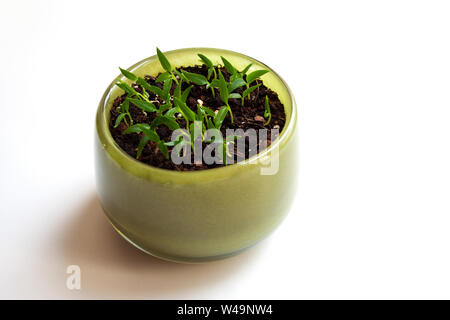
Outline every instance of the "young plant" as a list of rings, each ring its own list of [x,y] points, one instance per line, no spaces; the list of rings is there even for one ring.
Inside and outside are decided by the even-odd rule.
[[[268,119],[266,120],[268,121],[264,124],[267,125],[270,123],[271,119],[271,111],[270,109],[268,96],[266,94],[265,99],[265,107],[264,118]]]
[[[210,79],[212,74],[214,74],[214,78],[212,79],[217,79],[217,73],[213,64],[210,59],[206,57],[206,56],[202,54],[198,54],[198,55],[203,63],[208,67],[208,74],[207,78],[208,80]]]
[[[186,102],[179,98],[175,97],[173,99],[178,112],[182,115],[185,120],[186,124],[186,129],[189,131],[190,128],[189,123],[191,120],[192,122],[196,120],[196,114],[187,106]]]
[[[142,78],[138,77],[130,71],[120,68],[121,72],[127,79],[135,81],[141,86],[143,92],[141,93],[136,90],[125,82],[121,80],[115,84],[128,94],[125,100],[119,107],[120,114],[116,120],[115,127],[117,127],[124,120],[128,128],[129,126],[127,116],[132,126],[133,120],[129,111],[129,104],[131,103],[146,113],[151,112],[157,112],[158,115],[171,108],[170,95],[170,91],[172,84],[172,80],[171,78],[164,81],[163,89],[150,85]],[[159,102],[157,101],[150,101],[148,91],[152,92],[163,99],[165,103],[161,105],[157,108],[153,102]]]
[[[225,58],[222,56],[221,55],[221,59],[223,63],[225,68],[228,72],[230,75],[230,81],[232,81],[236,78],[238,73],[237,72],[236,68]]]
[[[253,64],[251,63],[247,65],[240,73],[240,77],[243,78],[244,78],[244,77],[250,68]]]
[[[208,68],[207,78],[203,75],[173,68],[163,53],[157,47],[157,55],[160,63],[165,71],[158,76],[155,82],[163,85],[152,85],[145,79],[127,70],[120,68],[122,75],[129,80],[134,81],[136,85],[130,85],[124,81],[120,80],[115,84],[126,92],[126,97],[117,109],[119,113],[113,127],[118,127],[123,120],[128,128],[121,133],[128,134],[135,133],[140,135],[140,140],[137,149],[136,159],[140,158],[145,147],[150,141],[156,144],[165,157],[169,158],[168,147],[172,147],[179,151],[182,146],[190,143],[194,152],[194,142],[201,138],[201,142],[221,144],[220,153],[223,157],[224,164],[226,164],[228,151],[228,144],[234,143],[239,136],[234,136],[216,141],[204,141],[204,133],[209,129],[221,130],[224,120],[229,112],[232,124],[234,120],[229,99],[240,99],[243,107],[245,98],[249,98],[251,93],[262,85],[262,83],[250,84],[269,71],[265,70],[258,70],[247,74],[253,64],[247,65],[240,73],[226,58],[221,57],[223,64],[229,75],[229,81],[226,80],[222,72],[203,54],[197,55]],[[215,89],[219,89],[220,99],[225,104],[215,111],[198,103],[196,113],[185,103],[194,85],[206,86],[215,98]],[[178,117],[184,118],[185,126],[184,136],[174,141],[166,142],[159,137],[157,130],[162,124],[172,131],[181,129],[178,121]],[[155,113],[150,123],[140,123],[134,124],[130,111],[130,104],[140,109],[145,113]],[[271,122],[271,112],[268,99],[266,95],[264,118],[267,119],[265,126]],[[234,90],[245,86],[247,88],[240,94]],[[184,83],[190,84],[185,90],[181,90]],[[150,100],[151,93],[156,96],[156,100]],[[173,81],[176,85],[172,94]]]
[[[247,85],[249,85],[253,82],[259,78],[263,75],[269,72],[268,70],[257,70],[252,72],[246,76],[246,81]]]
[[[221,71],[219,69],[219,75],[218,79],[217,79],[212,82],[212,86],[219,88],[220,96],[221,99],[223,103],[225,103],[226,108],[230,114],[231,122],[232,124],[234,121],[233,116],[231,108],[229,104],[229,99],[232,98],[238,98],[238,96],[234,94],[230,93],[230,89],[235,89],[235,87],[228,83],[226,81]]]
[[[207,90],[210,87],[213,97],[215,97],[215,93],[214,88],[205,76],[201,75],[202,74],[193,73],[182,70],[181,73],[187,81],[189,83],[191,82],[197,85],[206,85]]]
[[[157,55],[160,63],[166,72],[162,74],[158,78],[162,77],[161,81],[167,80],[170,76],[178,85],[178,80],[177,80],[175,75],[173,71],[174,70],[171,65],[170,63],[163,53],[157,47]]]
[[[145,123],[140,123],[129,127],[122,134],[138,133],[138,134],[142,133],[142,137],[139,143],[136,158],[139,159],[145,146],[151,141],[157,143],[159,149],[164,155],[167,159],[169,158],[167,146],[164,141],[160,139],[159,135],[156,133],[155,129],[152,129],[150,125]]]
[[[123,120],[124,121],[127,127],[128,127],[133,124],[133,120],[131,115],[129,111],[129,101],[126,99],[125,101],[121,103],[121,104],[117,109],[117,110],[119,113],[118,117],[116,119],[114,126],[114,128],[117,128],[120,124]],[[128,117],[129,123],[126,118],[126,117]]]
[[[254,91],[257,87],[253,86],[253,88],[254,89],[250,90],[251,86],[252,83],[263,75],[269,72],[268,70],[256,70],[245,76],[246,84],[246,91],[248,92],[244,92],[242,96],[247,98],[248,100],[250,97],[250,93]],[[242,106],[243,104],[243,99],[241,102]]]
[[[143,97],[142,95],[129,85],[125,81],[120,80],[115,84],[127,93],[127,97],[121,104],[117,109],[119,115],[116,119],[114,126],[114,129],[118,127],[123,120],[128,127],[133,124],[133,120],[129,111],[129,97],[133,96],[138,97]],[[131,72],[126,70],[119,67],[122,74],[128,79],[134,81],[138,78]],[[128,121],[126,120],[128,116]]]
[[[244,106],[244,101],[245,97],[249,97],[247,98],[249,99],[251,93],[255,90],[260,86],[261,86],[261,83],[250,87],[249,87],[243,91],[241,98],[241,105]]]

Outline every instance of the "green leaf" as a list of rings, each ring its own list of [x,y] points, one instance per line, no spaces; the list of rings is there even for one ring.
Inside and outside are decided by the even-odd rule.
[[[267,121],[265,124],[266,125],[270,123],[271,119],[271,112],[269,104],[268,96],[266,94],[265,101],[265,108],[264,117],[269,119]]]
[[[212,122],[210,118],[206,118],[207,125],[208,129],[212,129],[215,128],[215,127]]]
[[[243,86],[247,83],[241,78],[236,78],[231,84],[230,82],[229,88],[229,92],[232,92],[239,87]]]
[[[170,117],[174,117],[174,115],[178,112],[180,112],[178,107],[176,107],[169,109],[165,114],[165,116]]]
[[[167,72],[163,72],[165,73],[162,73],[158,76],[156,80],[155,80],[157,83],[162,82],[166,80],[171,79],[172,77],[171,73]]]
[[[138,150],[137,152],[136,159],[139,159],[141,156],[143,150],[150,140],[151,140],[149,136],[145,135],[141,138],[141,139],[138,146]]]
[[[157,109],[154,104],[147,101],[138,100],[138,99],[129,98],[127,99],[137,107],[146,112],[153,112],[157,111]]]
[[[220,129],[228,111],[226,107],[222,107],[219,111],[214,119],[215,128],[218,129]]]
[[[221,71],[219,69],[219,75],[218,88],[219,86],[221,100],[226,104],[228,104],[228,97],[229,93],[228,91],[227,84]]]
[[[180,82],[176,87],[173,94],[174,97],[181,98],[181,86],[182,82],[180,80]]]
[[[245,75],[253,64],[251,63],[245,67],[241,72],[242,77],[244,75]]]
[[[213,79],[211,83],[210,84],[211,87],[218,88],[220,87],[220,80],[218,79]],[[220,70],[219,71],[220,73]]]
[[[227,59],[222,56],[221,57],[221,58],[227,71],[231,74],[233,75],[237,73],[236,69],[234,67]]]
[[[186,102],[189,94],[193,86],[194,85],[190,85],[189,87],[185,89],[185,90],[181,96],[181,100],[184,102]]]
[[[137,78],[136,83],[147,90],[150,85],[147,82],[144,78],[138,77],[138,80]]]
[[[123,120],[127,114],[125,113],[121,113],[116,119],[115,123],[114,128],[117,128],[119,125]]]
[[[200,105],[197,105],[197,107],[196,120],[201,121],[203,121],[203,119],[205,115]]]
[[[262,83],[255,85],[251,87],[249,87],[242,92],[242,106],[244,101],[243,98],[247,97],[247,96],[258,88],[261,84]]]
[[[162,96],[161,96],[164,101],[169,102],[170,100],[170,90],[172,86],[172,78],[165,80],[164,83],[162,91]]]
[[[205,106],[200,106],[200,110],[201,109],[203,113],[205,113],[214,118],[216,115],[214,111],[209,108]]]
[[[127,99],[129,98],[125,99],[125,101],[121,103],[121,105],[119,106],[122,112],[128,113],[129,111],[129,99]]]
[[[182,114],[190,121],[195,121],[195,114],[186,104],[186,103],[177,98],[174,98],[175,105],[179,108]]]
[[[238,93],[232,93],[229,95],[229,99],[239,99],[243,97]]]
[[[162,90],[158,87],[148,84],[144,78],[139,77],[136,82],[137,84],[141,86],[148,91],[149,91],[153,93],[158,96],[162,97]]]
[[[213,66],[213,64],[210,59],[208,59],[205,55],[201,54],[198,54],[198,55],[203,62],[208,68],[212,68]]]
[[[163,117],[162,115],[157,117],[152,121],[151,125],[151,129],[155,129],[157,127],[162,124],[166,125],[169,129],[174,130],[179,129],[180,127],[178,123],[176,122],[174,118],[164,115]]]
[[[122,81],[120,81],[115,85],[117,86],[123,90],[127,93],[131,95],[138,95],[137,91],[130,86],[126,83]]]
[[[213,72],[213,68],[209,68],[208,70],[207,79],[211,79],[210,78]]]
[[[242,93],[242,97],[246,97],[247,96],[252,92],[258,88],[258,87],[262,85],[260,84],[256,85],[250,87],[243,91],[245,92]]]
[[[164,103],[166,104],[162,104],[159,109],[158,112],[159,114],[165,112],[165,111],[170,109],[172,107],[170,103]]]
[[[130,80],[135,81],[137,80],[137,76],[135,75],[131,72],[127,70],[123,69],[119,67],[119,68],[121,72],[126,78]]]
[[[150,130],[150,125],[149,125],[145,123],[138,123],[140,124],[136,124],[127,128],[123,133],[124,134],[136,133],[147,132]]]
[[[141,139],[138,146],[137,159],[139,159],[144,148],[148,143],[150,141],[157,142],[161,141],[159,136],[155,131],[150,129],[148,124],[137,124],[132,127],[136,126],[141,125],[144,133],[144,135]]]
[[[163,90],[158,87],[148,84],[144,79],[140,78],[139,77],[136,83],[140,85],[145,89],[164,99],[164,94]]]
[[[180,135],[177,137],[178,139],[174,141],[164,142],[165,145],[168,146],[172,147],[175,146],[183,140],[183,136],[181,135]]]
[[[161,65],[167,72],[171,72],[172,71],[172,67],[170,63],[163,53],[157,47],[157,55]]]
[[[270,72],[267,70],[257,70],[253,72],[251,72],[248,76],[247,74],[246,80],[248,84],[250,84],[258,78],[267,73],[268,72]]]
[[[193,73],[191,73],[183,70],[182,73],[189,81],[194,83],[195,84],[200,85],[204,85],[208,84],[207,78],[203,76],[204,75]]]

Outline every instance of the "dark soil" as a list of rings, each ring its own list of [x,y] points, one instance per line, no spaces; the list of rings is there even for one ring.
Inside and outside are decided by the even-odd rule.
[[[271,129],[278,128],[280,133],[285,125],[286,117],[283,105],[280,101],[277,94],[262,84],[259,88],[252,92],[249,99],[245,99],[243,107],[240,99],[230,99],[229,103],[234,117],[233,125],[228,114],[224,121],[221,130],[224,135],[226,129],[241,129],[245,130],[252,128],[256,130],[261,129]],[[180,171],[197,170],[213,168],[223,166],[223,164],[216,164],[208,165],[204,163],[200,164],[184,164],[176,165],[159,151],[155,143],[149,142],[143,151],[139,161],[155,167]],[[123,121],[118,127],[114,128],[115,120],[119,114],[115,109],[126,99],[126,93],[116,98],[111,109],[110,130],[115,141],[122,149],[132,157],[136,158],[137,150],[141,135],[135,133],[123,135],[122,132],[127,128]],[[225,104],[219,98],[219,92],[216,88],[215,99],[212,95],[211,90],[203,86],[194,85],[186,102],[191,109],[196,113],[198,100],[202,101],[204,106],[216,111]],[[150,123],[156,116],[154,112],[146,114],[140,109],[130,103],[130,112],[135,123]],[[170,142],[172,131],[162,124],[157,130],[160,138]],[[268,96],[272,117],[270,123],[266,126],[264,116],[266,95]],[[200,73],[207,77],[207,66],[201,66],[188,67],[180,69],[195,73]],[[162,88],[162,83],[155,83],[155,77],[145,76],[146,81],[150,84]],[[229,74],[225,68],[219,68],[228,82]],[[150,100],[162,100],[150,92]],[[136,84],[132,84],[138,92],[142,92],[142,88]],[[238,88],[233,92],[242,93],[245,88]],[[189,85],[183,82],[182,90],[186,89]],[[185,121],[180,118],[179,124],[183,127]],[[267,146],[271,144],[269,132]],[[248,159],[248,149],[244,157]],[[173,82],[172,93],[176,86]],[[253,85],[262,81],[256,80]],[[169,146],[169,156],[171,149]]]

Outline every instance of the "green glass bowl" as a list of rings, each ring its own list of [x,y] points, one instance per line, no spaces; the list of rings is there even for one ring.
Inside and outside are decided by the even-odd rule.
[[[145,252],[163,259],[179,262],[201,262],[219,259],[234,255],[253,245],[273,231],[285,217],[294,198],[298,165],[298,154],[296,138],[296,123],[297,113],[294,98],[286,83],[270,68],[257,60],[236,52],[209,48],[187,48],[164,53],[174,67],[199,65],[198,52],[207,55],[215,65],[221,63],[220,56],[225,56],[238,70],[253,62],[251,70],[266,69],[272,71],[261,77],[265,85],[275,91],[284,105],[287,118],[286,124],[279,137],[268,149],[243,162],[223,167],[198,171],[180,172],[157,168],[141,163],[124,152],[113,139],[109,129],[110,109],[114,100],[122,91],[113,84],[119,79],[126,81],[122,76],[117,77],[106,90],[99,105],[96,118],[95,156],[97,188],[100,202],[111,224],[126,240]],[[164,70],[155,55],[139,62],[128,69],[138,75],[156,75]],[[275,174],[261,174],[268,166],[263,160],[274,158],[278,150],[278,169]]]

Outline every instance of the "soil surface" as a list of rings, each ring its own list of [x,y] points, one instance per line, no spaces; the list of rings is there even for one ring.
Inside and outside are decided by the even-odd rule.
[[[259,88],[252,92],[249,99],[245,98],[244,106],[241,106],[241,99],[228,99],[234,118],[234,123],[232,123],[229,114],[225,118],[221,130],[224,136],[226,129],[241,129],[245,131],[251,128],[256,130],[261,129],[278,129],[280,133],[284,128],[286,117],[283,105],[280,101],[277,94],[262,84]],[[138,160],[149,165],[160,168],[179,171],[199,170],[219,167],[225,164],[193,164],[174,164],[171,159],[167,159],[159,150],[155,143],[149,142],[145,147],[141,156]],[[116,109],[125,99],[127,95],[126,93],[115,99],[111,109],[110,130],[115,142],[131,157],[136,158],[139,142],[142,134],[133,133],[129,134],[122,134],[127,127],[123,121],[117,128],[113,128],[115,121],[119,114]],[[224,104],[220,99],[219,89],[215,89],[215,98],[210,90],[203,86],[193,85],[186,103],[196,113],[197,105],[201,99],[202,104],[215,111],[221,108]],[[146,114],[140,109],[130,103],[130,110],[134,123],[150,123],[156,116],[155,112]],[[208,71],[207,66],[199,66],[180,68],[182,70],[207,76]],[[170,141],[172,131],[164,125],[158,127],[157,132],[162,140]],[[266,94],[268,96],[271,113],[271,122],[265,126],[266,120],[264,118]],[[151,76],[145,76],[145,80],[150,84],[162,88],[162,83],[155,83],[156,78]],[[229,74],[225,68],[219,68],[228,82]],[[138,92],[142,92],[142,88],[137,83],[131,86]],[[150,92],[150,99],[159,101],[163,104],[161,99]],[[184,118],[176,119],[182,128],[185,124]],[[245,86],[232,91],[242,94]],[[249,155],[248,146],[246,142],[245,160]],[[184,91],[189,85],[183,81],[182,90]],[[268,135],[267,146],[271,144],[269,131]],[[174,81],[171,92],[172,94],[176,86]],[[252,85],[263,82],[258,79]],[[169,147],[169,155],[172,148]],[[237,158],[243,160],[243,156]]]

